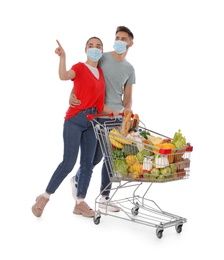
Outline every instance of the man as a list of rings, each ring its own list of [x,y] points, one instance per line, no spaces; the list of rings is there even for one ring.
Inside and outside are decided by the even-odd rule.
[[[130,111],[132,114],[132,87],[135,82],[135,70],[133,66],[126,60],[126,56],[130,47],[133,45],[134,36],[130,29],[124,26],[119,26],[116,30],[115,37],[115,41],[113,47],[114,51],[104,53],[98,64],[103,71],[104,76],[106,85],[105,103],[110,109],[114,111],[121,112]],[[108,211],[113,211],[115,212],[121,210],[117,206],[111,203],[109,196],[112,185],[110,181],[109,175],[106,168],[105,162],[103,162],[102,170],[101,175],[101,184],[100,191],[101,197],[99,201],[99,208],[107,208]],[[72,194],[74,198],[76,197],[77,185],[78,180],[80,172],[78,170],[76,175],[72,177],[71,182],[72,190]],[[94,168],[102,159],[103,155],[98,141],[98,143],[93,163]],[[71,94],[69,102],[71,106],[75,106],[79,105],[81,101],[77,100],[76,96],[73,94]],[[112,119],[108,117],[107,118],[103,117],[98,119],[99,123],[103,124],[106,120],[107,121]]]

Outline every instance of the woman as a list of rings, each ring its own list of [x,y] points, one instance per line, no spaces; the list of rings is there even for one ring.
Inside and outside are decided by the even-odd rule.
[[[98,66],[98,60],[101,58],[103,50],[103,45],[101,40],[96,37],[91,37],[86,44],[85,51],[87,55],[87,61],[84,63],[80,62],[72,66],[70,70],[66,71],[66,54],[58,40],[58,46],[54,52],[60,57],[59,68],[59,76],[61,80],[72,80],[74,85],[74,93],[81,102],[79,106],[75,107],[69,107],[65,116],[63,132],[64,146],[64,150],[63,161],[58,165],[49,182],[44,193],[40,195],[36,198],[36,202],[32,207],[32,212],[36,217],[40,217],[51,196],[56,190],[65,178],[73,169],[77,160],[78,153],[80,147],[80,176],[77,185],[77,192],[76,203],[73,212],[75,214],[80,214],[86,217],[93,217],[96,213],[87,204],[84,199],[85,199],[92,174],[92,163],[96,148],[97,142],[91,122],[86,117],[87,114],[92,114],[104,112],[117,114],[104,105],[105,85],[102,71]]]
[[[135,74],[135,70],[131,63],[128,62],[126,58],[129,49],[133,46],[134,42],[133,43],[134,36],[131,30],[124,26],[117,26],[115,34],[115,41],[113,46],[114,50],[109,52],[103,53],[102,57],[99,61],[98,66],[103,70],[106,86],[105,104],[110,108],[124,113],[130,111],[132,114],[132,92],[133,84],[135,84],[136,79]],[[106,165],[104,161],[103,162],[101,173],[101,179],[100,194],[102,195],[99,201],[99,208],[105,208],[109,211],[115,212],[121,210],[116,205],[111,203],[109,197],[112,184],[110,180]],[[93,168],[102,160],[103,156],[99,142],[98,143],[93,163]],[[76,184],[79,180],[79,176],[80,172],[78,168],[76,175],[72,177],[71,181],[72,193],[73,197],[75,197],[76,191]],[[71,106],[79,106],[79,101],[72,90],[69,102]],[[104,122],[109,120],[109,118],[99,118],[98,121],[100,124],[104,124]]]

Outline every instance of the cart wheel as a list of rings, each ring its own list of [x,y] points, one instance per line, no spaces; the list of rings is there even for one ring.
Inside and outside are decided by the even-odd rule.
[[[179,224],[181,225],[176,225],[175,228],[177,233],[181,233],[182,232],[182,228],[183,224]]]
[[[132,215],[134,216],[138,215],[138,212],[139,208],[133,207],[131,210]]]
[[[94,217],[93,220],[96,225],[98,225],[100,222],[100,217]]]
[[[163,235],[163,229],[158,229],[157,231],[156,229],[156,234],[159,239],[161,239]]]

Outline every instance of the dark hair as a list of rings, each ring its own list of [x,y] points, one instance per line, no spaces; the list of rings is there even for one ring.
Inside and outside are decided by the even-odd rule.
[[[125,32],[128,33],[128,34],[132,41],[134,38],[134,36],[130,29],[124,26],[118,26],[116,30],[116,33],[114,34],[116,34],[121,31],[121,32]]]
[[[90,38],[89,38],[86,43],[86,47],[91,39],[96,39],[100,41],[102,45],[103,48],[103,44],[100,38],[94,36]]]

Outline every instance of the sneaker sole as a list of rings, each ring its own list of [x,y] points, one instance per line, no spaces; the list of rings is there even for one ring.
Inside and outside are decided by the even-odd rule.
[[[95,216],[95,212],[94,215],[90,215],[86,214],[83,212],[79,210],[74,210],[73,213],[77,215],[82,215],[82,216],[91,218]]]

